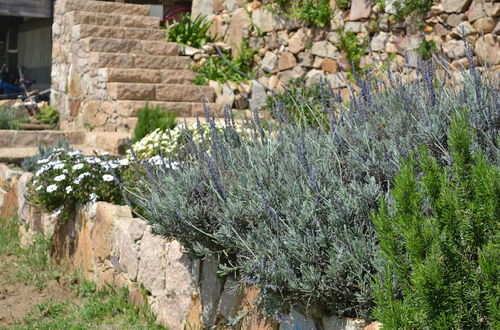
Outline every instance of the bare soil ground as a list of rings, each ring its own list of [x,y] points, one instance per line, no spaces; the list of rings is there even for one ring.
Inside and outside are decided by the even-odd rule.
[[[16,276],[21,270],[18,262],[19,256],[0,254],[0,328],[9,327],[23,319],[35,306],[47,300],[55,302],[60,302],[69,299],[75,301],[76,297],[74,290],[71,290],[69,286],[69,279],[65,278],[53,279],[49,280],[42,286],[38,286],[26,284],[22,279]]]

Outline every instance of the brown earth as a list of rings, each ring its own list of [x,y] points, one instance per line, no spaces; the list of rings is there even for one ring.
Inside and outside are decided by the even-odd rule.
[[[51,300],[55,302],[59,302],[67,299],[76,300],[75,293],[70,288],[70,278],[61,278],[48,281],[43,288],[31,285],[27,285],[20,279],[15,276],[20,269],[20,265],[17,262],[18,257],[13,255],[0,255],[0,329],[10,326],[19,321],[32,310],[34,306],[44,301]]]

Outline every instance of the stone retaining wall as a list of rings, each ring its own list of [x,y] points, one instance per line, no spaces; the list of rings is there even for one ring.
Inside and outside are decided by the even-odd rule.
[[[18,214],[22,244],[29,245],[33,235],[41,233],[53,239],[52,257],[62,262],[71,270],[80,270],[87,279],[95,280],[98,284],[108,283],[118,287],[128,287],[130,300],[138,304],[147,303],[157,317],[158,321],[173,329],[281,329],[285,330],[300,329],[378,329],[380,325],[362,320],[327,317],[315,322],[294,311],[279,324],[273,319],[265,319],[254,310],[254,302],[258,296],[258,290],[252,286],[238,290],[235,279],[230,278],[222,279],[217,277],[217,260],[210,258],[203,260],[194,259],[187,255],[177,241],[164,239],[151,233],[150,228],[142,219],[134,218],[129,208],[102,202],[78,207],[74,217],[63,222],[29,204],[24,194],[33,174],[14,170],[0,163],[0,220]],[[228,320],[241,316],[241,321],[235,326],[227,325]]]
[[[436,54],[441,54],[452,68],[466,68],[470,65],[466,55],[466,41],[470,43],[475,53],[474,62],[478,67],[485,66],[496,72],[500,71],[500,2],[489,0],[436,0],[427,15],[413,13],[400,22],[395,17],[398,0],[373,1],[367,0],[352,0],[349,10],[339,10],[335,0],[329,1],[334,13],[328,28],[309,27],[304,23],[269,10],[271,1],[223,0],[193,0],[192,18],[202,14],[212,22],[212,33],[220,38],[234,53],[244,40],[249,42],[249,46],[258,52],[254,59],[260,67],[257,73],[258,80],[269,88],[281,90],[292,79],[301,77],[306,79],[308,84],[318,83],[321,77],[329,79],[333,88],[340,88],[344,96],[349,94],[346,85],[345,73],[351,66],[340,46],[340,39],[343,33],[352,31],[361,42],[369,45],[369,49],[361,59],[360,66],[379,65],[390,58],[393,70],[402,70],[405,64],[409,66],[404,73],[415,78],[415,71],[420,55],[417,49],[425,41],[434,41],[437,48]],[[239,102],[240,96],[250,97],[250,108],[259,108],[266,103],[266,90],[257,83],[242,89],[229,84],[219,89],[226,100],[233,100],[236,108],[246,102]],[[203,50],[188,50],[195,60],[202,63],[209,56],[215,56],[212,48],[208,46]],[[385,8],[380,7],[383,1]]]

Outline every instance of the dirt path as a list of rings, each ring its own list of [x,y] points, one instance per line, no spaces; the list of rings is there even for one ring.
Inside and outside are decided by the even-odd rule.
[[[37,305],[45,301],[50,300],[54,302],[59,302],[67,299],[76,300],[75,292],[69,287],[68,278],[52,279],[48,280],[43,286],[27,285],[23,279],[16,276],[23,271],[19,261],[19,256],[2,254],[0,258],[0,328],[5,327],[10,327],[15,323],[20,321]]]
[[[50,242],[42,237],[36,237],[30,247],[22,248],[19,244],[19,226],[15,219],[5,220],[0,218],[0,329],[30,330],[35,329],[88,329],[166,329],[155,322],[155,317],[148,308],[134,306],[128,299],[128,291],[124,289],[115,289],[105,286],[99,289],[95,282],[87,280],[80,276],[69,273],[62,267],[55,264],[48,255],[51,248]]]

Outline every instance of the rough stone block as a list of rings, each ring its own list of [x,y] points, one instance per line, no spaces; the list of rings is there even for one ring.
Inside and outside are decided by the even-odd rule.
[[[151,55],[171,56],[175,56],[179,55],[179,47],[177,43],[161,41],[143,41],[143,53]]]
[[[215,93],[213,89],[209,87],[205,86],[177,85],[169,85],[161,84],[156,86],[156,100],[161,101],[191,102],[200,102],[202,98],[206,98],[210,102],[215,102]]]
[[[102,69],[106,71],[103,75],[107,77],[107,82],[115,82],[138,83],[161,83],[161,78],[160,71],[156,70],[142,69],[135,69],[113,68]]]
[[[128,100],[155,100],[155,85],[151,84],[127,83],[108,83],[107,85],[109,96],[115,99]]]

